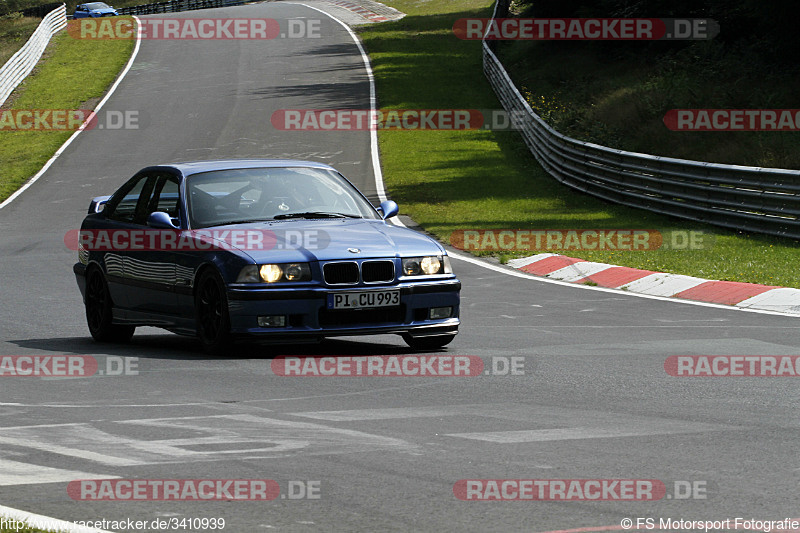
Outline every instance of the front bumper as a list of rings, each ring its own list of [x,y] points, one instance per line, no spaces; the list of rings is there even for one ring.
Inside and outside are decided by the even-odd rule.
[[[397,285],[378,287],[366,287],[362,286],[343,288],[318,287],[297,289],[275,289],[229,288],[227,292],[232,334],[243,336],[286,338],[297,338],[384,334],[408,334],[415,337],[456,334],[459,326],[460,282],[456,279],[431,282],[401,283]],[[400,290],[400,306],[350,310],[331,310],[327,308],[328,295],[332,293],[373,291],[371,290]],[[265,328],[258,325],[258,316],[281,315],[286,317],[286,326]],[[452,314],[447,318],[430,320],[429,309],[435,307],[452,307]]]

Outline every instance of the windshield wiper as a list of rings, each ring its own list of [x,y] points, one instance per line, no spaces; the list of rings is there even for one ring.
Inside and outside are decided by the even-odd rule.
[[[277,220],[296,218],[363,218],[359,215],[330,212],[319,212],[314,211],[310,212],[287,213],[275,215],[273,218]]]
[[[272,219],[246,219],[244,220],[236,220],[226,221],[218,223],[214,223],[211,227],[218,226],[233,225],[240,224],[255,223],[264,222],[268,222]]]

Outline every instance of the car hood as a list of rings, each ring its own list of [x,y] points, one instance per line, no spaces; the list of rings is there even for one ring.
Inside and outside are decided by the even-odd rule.
[[[112,14],[116,15],[117,13],[115,9],[111,8],[102,8],[100,9],[94,9],[90,11],[90,13],[95,14],[101,14],[103,15],[108,14]]]
[[[315,219],[228,226],[213,228],[218,231],[227,229],[244,230],[258,230],[264,232],[264,245],[241,246],[241,242],[235,243],[229,238],[222,238],[229,244],[233,244],[247,254],[257,263],[309,261],[326,261],[340,259],[364,259],[368,258],[431,255],[440,255],[445,251],[437,242],[425,235],[409,229],[388,224],[378,220],[342,219]]]

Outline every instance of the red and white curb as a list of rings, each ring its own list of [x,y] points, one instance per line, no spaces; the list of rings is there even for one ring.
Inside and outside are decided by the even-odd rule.
[[[359,16],[367,22],[381,22],[397,20],[404,18],[405,14],[395,9],[378,2],[370,0],[356,0],[352,1],[344,0],[326,0],[326,3],[345,9]]]
[[[528,273],[577,284],[589,284],[643,294],[734,306],[741,308],[754,309],[800,315],[800,289],[736,282],[708,280],[689,276],[656,272],[587,261],[551,253],[544,253],[524,258],[509,260],[509,266]]]

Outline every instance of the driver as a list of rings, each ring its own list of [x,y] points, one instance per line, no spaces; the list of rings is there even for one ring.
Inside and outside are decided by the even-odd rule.
[[[264,198],[264,207],[262,212],[271,216],[283,213],[303,211],[308,206],[314,203],[313,197],[308,194],[309,189],[301,184],[301,176],[296,175],[288,176],[278,175],[261,180],[261,197]]]

